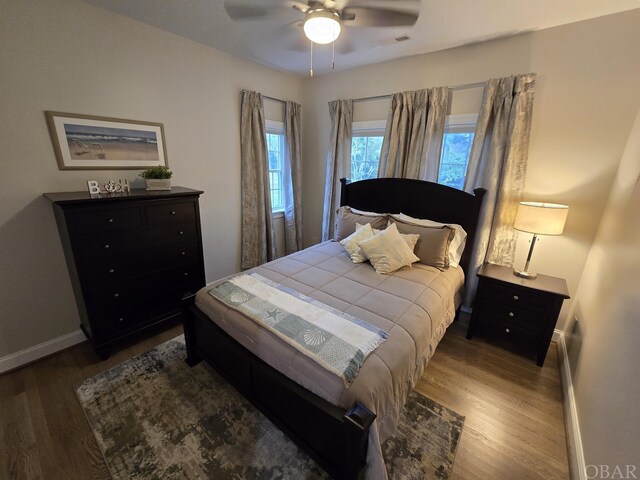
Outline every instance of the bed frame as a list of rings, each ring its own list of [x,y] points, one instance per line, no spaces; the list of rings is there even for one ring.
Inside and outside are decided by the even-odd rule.
[[[184,327],[187,352],[187,363],[192,366],[204,360],[215,368],[268,418],[334,478],[352,480],[363,478],[366,460],[369,428],[377,416],[356,402],[347,410],[335,406],[305,389],[264,362],[233,339],[194,305],[195,294],[184,298]],[[434,183],[415,180],[390,178],[368,180],[350,183],[347,179],[341,179],[341,204],[368,211],[402,213],[419,218],[427,218],[437,221],[460,224],[468,233],[467,245],[473,245],[484,189],[477,189],[472,194]],[[468,275],[471,248],[466,248],[460,265]]]

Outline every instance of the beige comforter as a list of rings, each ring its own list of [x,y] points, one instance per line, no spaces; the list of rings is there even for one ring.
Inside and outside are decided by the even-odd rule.
[[[260,358],[305,388],[333,404],[346,409],[356,400],[378,415],[370,431],[366,478],[371,479],[387,478],[380,446],[396,429],[400,413],[410,392],[422,374],[427,363],[455,315],[455,310],[460,303],[464,274],[459,267],[443,271],[417,263],[388,275],[377,274],[369,263],[353,264],[340,243],[328,241],[250,270],[342,311],[364,320],[388,332],[389,338],[367,358],[353,384],[347,390],[339,377],[329,372],[248,318],[228,307],[207,293],[212,284],[200,290],[196,297],[196,305],[233,338]]]

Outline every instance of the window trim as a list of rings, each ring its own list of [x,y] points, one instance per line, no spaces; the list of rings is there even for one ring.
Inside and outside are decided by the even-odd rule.
[[[265,134],[268,135],[268,134],[277,135],[281,136],[281,148],[280,152],[282,156],[281,160],[283,167],[286,160],[284,157],[285,153],[284,150],[285,146],[284,131],[284,122],[277,121],[273,120],[265,120]],[[284,204],[281,209],[277,209],[271,208],[272,218],[279,218],[284,216]]]

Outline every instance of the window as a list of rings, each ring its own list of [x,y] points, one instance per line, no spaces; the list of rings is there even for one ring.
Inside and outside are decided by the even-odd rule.
[[[269,174],[269,182],[272,212],[284,212],[283,170],[284,162],[284,123],[266,120],[266,138]]]
[[[449,115],[446,120],[441,157],[437,182],[458,189],[463,189],[465,181],[474,134],[477,115]]]
[[[385,121],[368,121],[366,122],[354,122],[353,125],[351,159],[351,180],[356,181],[374,178],[377,177],[379,161],[385,126]]]

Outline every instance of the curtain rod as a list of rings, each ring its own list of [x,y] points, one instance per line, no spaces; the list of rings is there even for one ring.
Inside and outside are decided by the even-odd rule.
[[[266,95],[262,95],[262,98],[265,99],[281,103],[285,104],[286,102],[286,101],[273,97],[268,96]],[[246,91],[247,92],[246,90],[242,90],[243,95]]]
[[[485,84],[485,82],[476,82],[474,83],[460,84],[447,87],[451,91],[461,90],[475,88],[483,87]],[[379,95],[377,96],[363,97],[358,98],[351,100],[355,103],[369,101],[388,99],[392,97],[392,94],[388,94],[386,95]]]

